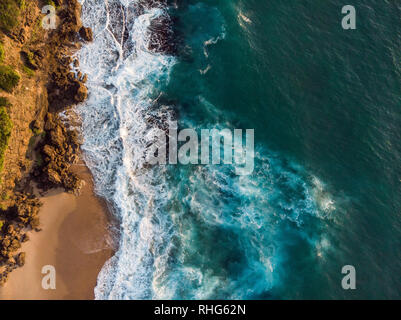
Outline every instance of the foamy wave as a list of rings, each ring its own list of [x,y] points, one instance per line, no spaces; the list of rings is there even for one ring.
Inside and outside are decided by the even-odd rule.
[[[99,276],[95,293],[96,299],[151,298],[155,256],[159,262],[167,249],[169,222],[167,217],[162,215],[159,208],[163,207],[166,191],[161,167],[150,170],[144,168],[144,155],[155,130],[147,121],[151,116],[164,112],[164,119],[169,117],[165,109],[154,110],[152,96],[157,94],[160,83],[168,81],[168,74],[175,61],[173,57],[149,51],[151,34],[148,29],[152,21],[166,14],[161,6],[146,9],[142,12],[135,7],[136,1],[96,1],[86,0],[83,4],[83,22],[94,30],[94,42],[83,47],[78,54],[81,65],[81,70],[89,75],[88,85],[90,96],[86,103],[77,109],[82,119],[83,147],[86,162],[93,173],[97,192],[113,204],[121,223],[121,238],[118,252],[105,266]],[[129,38],[124,40],[125,27],[129,30]]]

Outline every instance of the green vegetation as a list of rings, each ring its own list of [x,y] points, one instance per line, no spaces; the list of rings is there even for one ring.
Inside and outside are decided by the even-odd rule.
[[[34,70],[33,70],[30,68],[24,65],[23,68],[24,73],[28,75],[27,76],[31,78],[31,76],[32,78],[35,74]]]
[[[11,104],[7,98],[5,97],[0,97],[0,107],[10,107],[11,105]]]
[[[8,66],[0,65],[0,88],[7,92],[11,93],[12,92],[14,87],[18,85],[20,79],[20,75],[12,68]]]
[[[13,28],[18,24],[18,18],[21,12],[21,11],[25,10],[26,5],[25,0],[0,0],[0,13],[1,11],[0,20],[0,29],[9,34]]]
[[[6,150],[8,146],[10,135],[11,137],[12,123],[8,114],[6,107],[0,107],[0,172],[2,171],[4,164],[4,155]]]
[[[42,155],[39,152],[36,156],[36,166],[38,167],[42,167],[43,163],[44,163]]]
[[[40,39],[41,39],[42,31],[42,21],[41,17],[37,17],[33,25],[33,27],[31,31],[31,40],[33,43],[36,42]]]
[[[56,8],[56,6],[54,2],[55,1],[49,0],[47,0],[45,1],[47,5],[50,5]]]
[[[0,63],[4,61],[5,55],[3,44],[4,43],[0,42]]]
[[[43,132],[39,129],[41,128],[32,128],[31,130],[34,135],[34,138],[36,138],[40,136],[41,137],[43,137],[43,134],[45,134],[45,132]]]
[[[1,195],[1,200],[4,201],[9,200],[10,196],[10,195],[7,191],[3,191]]]
[[[23,11],[26,9],[26,1],[24,0],[16,0],[17,4],[22,12]]]
[[[31,69],[35,70],[39,68],[38,67],[36,60],[35,62],[35,56],[33,52],[28,50],[22,50],[21,53],[22,59],[26,66]]]

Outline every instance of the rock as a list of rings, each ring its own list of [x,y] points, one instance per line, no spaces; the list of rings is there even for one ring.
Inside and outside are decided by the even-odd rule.
[[[15,232],[14,226],[13,225],[9,225],[7,229],[7,233],[11,235],[12,234]]]
[[[61,184],[62,182],[60,175],[54,170],[52,169],[48,169],[47,172],[48,177],[49,181],[57,185]]]
[[[82,102],[86,100],[88,93],[88,91],[84,84],[80,83],[79,87],[75,96],[75,98],[74,96],[76,102]]]
[[[9,247],[11,242],[10,239],[6,238],[5,239],[4,238],[2,242],[2,246],[3,248],[7,248]]]
[[[20,252],[22,253],[19,253],[16,259],[16,262],[19,267],[21,267],[25,264],[25,260],[26,254],[25,252]]]
[[[80,36],[86,41],[90,42],[93,41],[93,33],[91,28],[82,26],[79,31]]]
[[[39,218],[37,217],[33,217],[32,219],[31,217],[30,223],[31,229],[35,230],[36,232],[40,224]]]
[[[2,249],[1,251],[1,255],[6,258],[8,259],[9,258],[13,255],[12,254],[9,250],[5,249]]]
[[[21,53],[22,58],[26,66],[30,68],[30,69],[37,70],[42,67],[42,60],[44,56],[43,53],[44,52],[38,51],[22,50]]]
[[[4,266],[0,266],[0,278],[2,273],[3,274],[6,270],[6,266],[2,265]]]
[[[0,287],[4,286],[4,285],[6,282],[8,278],[8,273],[6,272],[2,272],[4,273],[0,274]]]
[[[34,120],[32,123],[32,128],[34,132],[38,132],[41,128],[40,122],[38,120]]]
[[[60,126],[56,126],[56,128],[50,131],[50,140],[53,145],[60,147],[62,147],[64,143],[64,136],[62,128]]]
[[[21,241],[24,242],[26,242],[30,239],[28,234],[24,234],[24,236],[23,236]]]
[[[55,148],[54,147],[49,145],[45,145],[42,150],[44,155],[48,157],[50,159],[47,161],[53,161],[55,160],[57,156],[57,152]]]
[[[21,246],[20,242],[16,239],[13,239],[9,247],[8,246],[9,251],[14,252],[18,250]]]
[[[52,129],[56,127],[56,126],[53,115],[51,113],[47,113],[46,118],[45,127],[43,128],[47,131],[50,131]]]
[[[76,175],[71,172],[70,168],[72,164],[77,162],[78,159],[77,154],[80,145],[77,132],[66,129],[64,125],[61,121],[58,116],[49,114],[48,113],[45,125],[46,136],[40,146],[44,162],[40,171],[41,172],[35,172],[34,176],[38,178],[41,188],[48,189],[50,185],[63,186],[67,192],[77,193],[81,188],[82,182]]]

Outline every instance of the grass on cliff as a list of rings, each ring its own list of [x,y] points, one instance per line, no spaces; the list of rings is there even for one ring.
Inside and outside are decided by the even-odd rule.
[[[0,42],[0,63],[2,63],[4,61],[5,55],[4,47],[2,42]]]
[[[28,67],[24,65],[23,68],[24,73],[30,78],[34,77],[35,75],[35,71]]]
[[[11,93],[13,90],[18,84],[20,79],[20,75],[12,68],[8,66],[2,65],[0,65],[0,88],[7,92]]]
[[[6,97],[0,97],[0,107],[11,107],[11,103],[9,101]]]
[[[0,20],[0,29],[7,33],[10,33],[14,27],[18,24],[18,19],[21,12],[25,10],[26,6],[25,0],[0,0],[0,13],[1,11]]]
[[[4,155],[8,146],[10,135],[11,137],[12,124],[11,120],[7,111],[6,107],[2,106],[1,108],[0,106],[0,172],[2,171],[4,164]]]

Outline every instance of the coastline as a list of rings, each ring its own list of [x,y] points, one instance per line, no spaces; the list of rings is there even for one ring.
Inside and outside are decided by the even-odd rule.
[[[91,173],[81,159],[78,133],[62,122],[58,114],[86,100],[88,92],[85,84],[87,77],[78,71],[75,75],[72,65],[76,68],[80,62],[71,58],[84,42],[92,42],[92,31],[82,25],[80,18],[81,6],[77,0],[55,0],[59,22],[57,29],[44,32],[39,28],[42,17],[40,9],[43,2],[38,0],[18,9],[18,24],[6,34],[0,32],[2,49],[4,44],[6,62],[20,72],[21,80],[13,92],[0,92],[11,122],[10,145],[5,154],[5,168],[0,185],[1,200],[0,205],[0,299],[93,299],[98,274],[106,261],[114,254],[110,231],[112,217],[109,212],[105,201],[95,195]],[[53,265],[56,271],[56,290],[43,290],[41,283],[44,276],[41,272],[44,265]],[[23,75],[23,70],[30,70],[30,76]],[[33,106],[25,113],[26,104]],[[36,86],[37,90],[29,90]]]
[[[81,162],[72,168],[85,182],[80,195],[76,196],[59,189],[53,189],[40,198],[43,203],[40,213],[41,223],[41,232],[30,233],[30,240],[22,245],[22,251],[26,252],[27,256],[25,265],[11,273],[4,287],[0,287],[0,300],[19,299],[93,299],[98,274],[106,261],[113,255],[112,240],[109,230],[111,223],[109,219],[110,215],[105,202],[94,194],[92,178],[88,168]],[[55,267],[56,273],[56,289],[44,290],[41,285],[42,280],[45,275],[41,273],[42,267],[46,265],[51,265]]]

